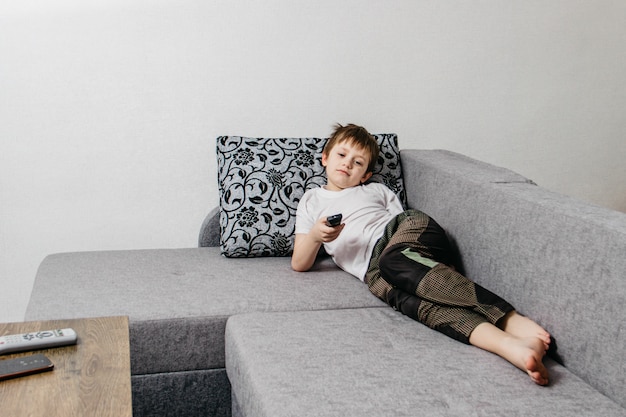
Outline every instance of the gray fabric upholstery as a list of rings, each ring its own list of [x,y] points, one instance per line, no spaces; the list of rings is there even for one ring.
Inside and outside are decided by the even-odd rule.
[[[471,346],[459,343],[388,308],[328,311],[237,315],[229,319],[226,331],[226,366],[240,417],[271,417],[304,416],[319,417],[444,416],[596,416],[624,416],[625,410],[562,366],[547,360],[553,383],[547,388],[534,385],[526,374],[499,357]]]
[[[403,163],[403,176],[406,178],[411,191],[407,198],[409,207],[416,208],[420,207],[420,202],[442,197],[437,189],[434,194],[421,194],[424,179],[430,185],[455,177],[458,181],[476,184],[497,183],[522,183],[535,184],[532,180],[508,169],[485,163],[454,152],[443,150],[401,150],[401,159]]]
[[[219,246],[220,244],[219,221],[220,223],[219,214],[219,208],[215,207],[208,213],[203,222],[201,226],[199,235],[198,240],[198,247],[210,247]]]
[[[227,417],[231,415],[230,385],[225,370],[214,370],[179,372],[132,376],[133,416],[204,416]]]

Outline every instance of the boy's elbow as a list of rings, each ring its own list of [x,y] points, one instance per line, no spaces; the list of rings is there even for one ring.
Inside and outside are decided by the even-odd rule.
[[[291,266],[294,271],[299,272],[304,272],[308,271],[311,267],[311,265],[306,265],[292,258],[291,262]]]

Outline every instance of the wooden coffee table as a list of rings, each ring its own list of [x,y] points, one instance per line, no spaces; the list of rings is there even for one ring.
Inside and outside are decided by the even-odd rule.
[[[43,353],[55,364],[53,371],[8,380],[0,381],[0,416],[108,416],[123,417],[132,415],[128,317],[106,317],[93,318],[0,324],[0,335],[23,333],[72,327],[77,333],[78,339],[77,345],[13,354],[0,355],[0,360]]]

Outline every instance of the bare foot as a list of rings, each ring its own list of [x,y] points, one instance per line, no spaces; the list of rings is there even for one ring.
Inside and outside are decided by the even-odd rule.
[[[501,329],[510,334],[519,338],[525,338],[534,337],[540,339],[544,345],[544,350],[548,350],[550,343],[550,334],[541,326],[529,318],[520,314],[515,311],[512,311],[503,318],[500,324]]]
[[[545,356],[544,342],[536,337],[522,338],[512,337],[505,342],[505,353],[502,355],[513,364],[528,374],[532,381],[539,385],[547,385],[549,381],[548,372],[542,361],[544,354]]]
[[[524,371],[528,374],[532,381],[539,385],[547,385],[549,380],[548,377],[548,372],[542,361],[547,349],[547,344],[546,340],[541,338],[536,335],[520,337],[507,332],[489,322],[485,322],[478,325],[470,335],[469,340],[470,344],[481,348],[498,355],[505,359],[518,368]],[[513,325],[516,333],[528,333],[528,326],[517,327]],[[530,320],[522,322],[527,324],[530,321],[534,326],[529,326],[537,331],[535,326],[541,328]],[[512,323],[518,319],[514,319]]]
[[[548,372],[541,360],[537,360],[535,356],[531,354],[528,358],[526,362],[526,371],[530,377],[536,384],[544,386],[548,385],[549,381]]]

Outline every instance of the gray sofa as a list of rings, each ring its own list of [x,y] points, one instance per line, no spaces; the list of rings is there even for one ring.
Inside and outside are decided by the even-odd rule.
[[[199,248],[50,254],[41,262],[26,315],[26,320],[128,315],[130,319],[131,357],[134,416],[243,416],[247,417],[314,416],[454,416],[551,415],[626,416],[626,214],[596,207],[547,191],[518,174],[447,151],[402,150],[401,157],[408,205],[432,215],[448,232],[458,251],[458,267],[474,280],[509,300],[521,313],[529,315],[548,329],[557,341],[559,358],[545,360],[552,376],[549,387],[535,386],[524,373],[494,355],[459,343],[399,314],[371,295],[364,284],[336,268],[328,258],[320,258],[311,273],[292,272],[289,257],[225,258],[220,253],[218,211],[210,212],[201,229]]]

